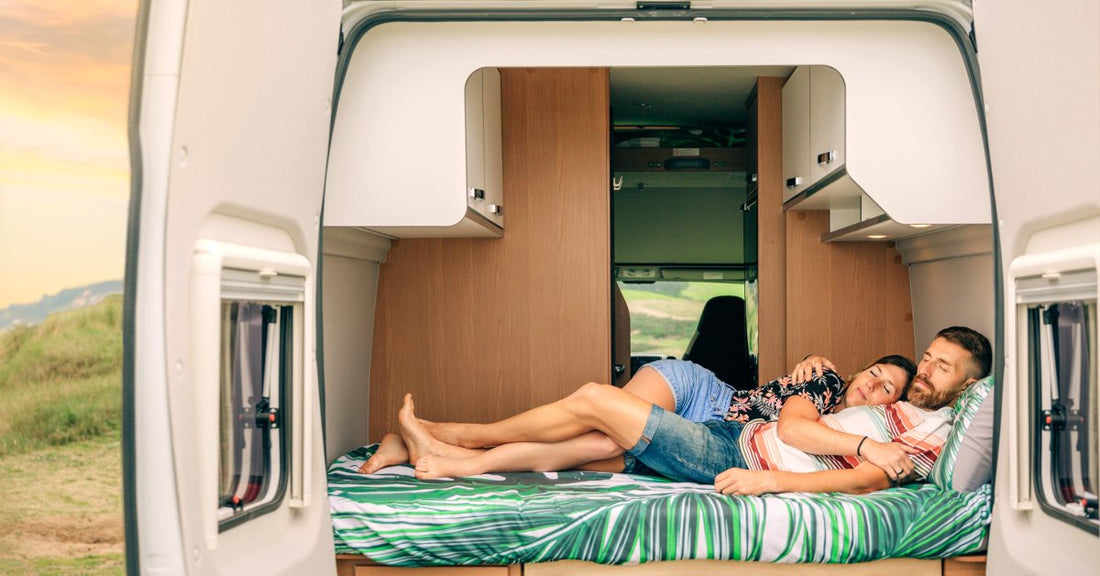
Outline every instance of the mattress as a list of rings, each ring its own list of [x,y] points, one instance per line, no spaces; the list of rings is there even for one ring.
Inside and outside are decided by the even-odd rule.
[[[406,566],[517,564],[573,559],[612,564],[703,558],[779,562],[853,563],[893,557],[942,558],[982,551],[992,511],[990,486],[968,493],[942,490],[929,484],[916,484],[865,495],[791,493],[757,497],[720,495],[710,486],[635,475],[585,472],[491,474],[452,480],[417,480],[408,466],[389,467],[369,476],[355,472],[375,448],[373,444],[345,454],[332,463],[327,474],[336,553],[362,554],[379,563]]]

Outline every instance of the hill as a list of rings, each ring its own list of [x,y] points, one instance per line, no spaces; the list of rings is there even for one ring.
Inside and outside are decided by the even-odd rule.
[[[93,306],[61,312],[50,316],[38,326],[18,325],[0,334],[0,455],[23,452],[41,447],[88,439],[116,432],[120,427],[122,336],[122,297],[112,294]]]
[[[16,304],[0,309],[0,332],[14,326],[38,324],[44,321],[50,314],[61,311],[81,308],[97,304],[109,295],[123,293],[123,284],[121,280],[111,280],[83,286],[66,289],[52,295],[43,296],[38,302],[23,304]]]

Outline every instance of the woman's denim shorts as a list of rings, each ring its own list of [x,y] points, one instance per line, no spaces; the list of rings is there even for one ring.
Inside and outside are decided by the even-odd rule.
[[[627,452],[651,470],[673,480],[712,484],[716,475],[732,467],[746,468],[746,464],[738,442],[743,427],[742,423],[721,421],[692,422],[666,411],[657,405],[653,405],[639,442]],[[636,468],[627,472],[645,473]]]
[[[723,420],[729,410],[734,389],[720,380],[709,370],[689,361],[675,360],[660,360],[644,365],[658,371],[669,386],[675,399],[675,413],[693,422],[704,422],[710,420]]]

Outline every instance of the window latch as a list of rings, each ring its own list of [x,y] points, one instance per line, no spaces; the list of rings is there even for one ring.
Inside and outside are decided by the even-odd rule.
[[[256,406],[255,413],[255,424],[257,429],[276,429],[280,428],[281,422],[281,413],[278,408],[270,406],[268,397],[264,397]]]

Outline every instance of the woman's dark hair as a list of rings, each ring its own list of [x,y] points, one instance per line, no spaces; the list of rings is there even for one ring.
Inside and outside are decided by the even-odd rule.
[[[901,368],[906,374],[906,380],[901,386],[901,393],[900,398],[903,399],[907,397],[908,389],[916,373],[917,368],[913,361],[901,355],[887,355],[876,360],[867,366],[865,370],[877,364],[886,364],[895,366]]]

